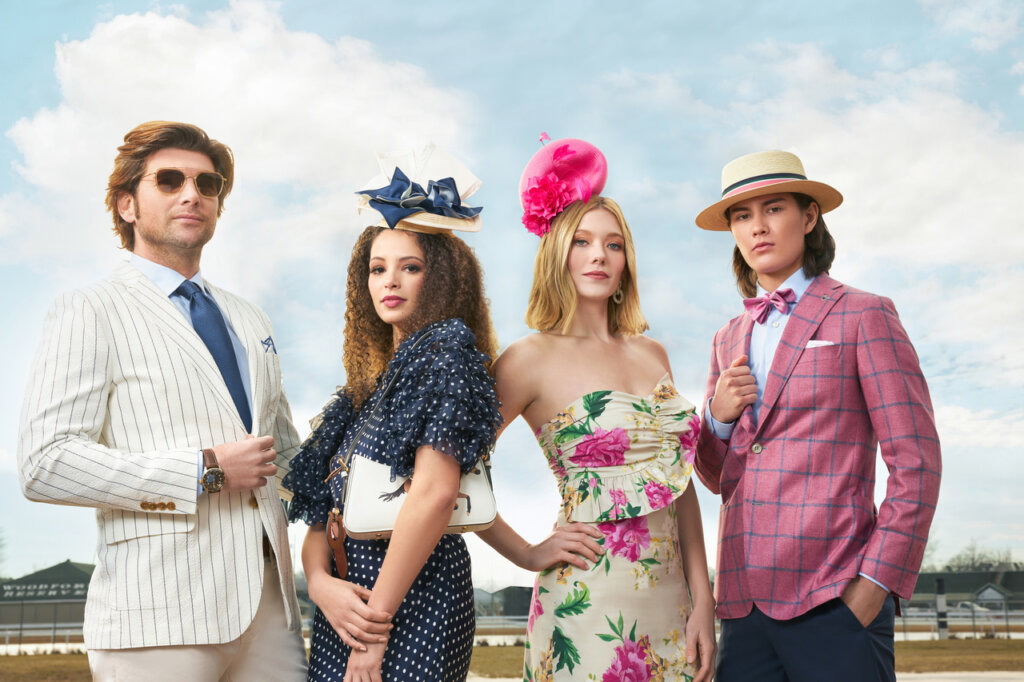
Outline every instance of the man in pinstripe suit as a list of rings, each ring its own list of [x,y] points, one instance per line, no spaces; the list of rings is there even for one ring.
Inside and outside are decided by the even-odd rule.
[[[212,236],[234,176],[231,150],[189,124],[155,121],[139,125],[125,136],[109,181],[107,199],[117,233],[132,256],[105,281],[59,296],[47,317],[43,337],[33,365],[22,415],[18,451],[21,485],[27,498],[48,503],[95,507],[98,528],[97,563],[87,594],[84,633],[95,680],[305,680],[305,657],[284,516],[276,485],[299,443],[284,393],[269,320],[258,307],[205,281],[199,271],[202,248]]]
[[[714,339],[703,424],[695,464],[700,479],[714,492],[722,495],[716,580],[717,612],[723,623],[716,676],[722,682],[754,680],[784,682],[895,680],[893,630],[898,597],[911,598],[940,489],[940,451],[929,394],[916,354],[890,300],[849,287],[827,276],[836,248],[821,216],[841,204],[841,193],[823,183],[808,180],[797,156],[773,150],[738,158],[723,169],[723,198],[700,214],[695,222],[704,229],[731,231],[736,243],[734,269],[747,311],[723,326]],[[879,447],[889,473],[885,499],[877,510],[873,504],[876,452]]]

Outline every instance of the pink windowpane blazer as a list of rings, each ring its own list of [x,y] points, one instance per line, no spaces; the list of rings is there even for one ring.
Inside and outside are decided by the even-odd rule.
[[[754,604],[773,619],[791,619],[841,594],[845,585],[861,571],[907,600],[913,591],[938,497],[941,467],[940,450],[929,393],[916,353],[889,299],[854,289],[823,275],[817,277],[792,311],[769,372],[757,424],[749,407],[739,416],[729,441],[718,439],[705,423],[699,438],[695,467],[701,482],[722,496],[715,591],[719,618],[747,616]],[[711,399],[720,371],[748,350],[753,322],[745,313],[726,324],[714,337],[705,403]],[[879,446],[889,474],[885,498],[878,510],[873,503],[876,453]]]

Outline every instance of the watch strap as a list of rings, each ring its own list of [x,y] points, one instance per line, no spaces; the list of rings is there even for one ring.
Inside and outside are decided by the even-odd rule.
[[[213,449],[209,448],[205,448],[202,450],[203,458],[203,462],[206,469],[220,467]]]

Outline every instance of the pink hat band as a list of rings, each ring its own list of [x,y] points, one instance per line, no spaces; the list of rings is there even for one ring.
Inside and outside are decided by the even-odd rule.
[[[806,176],[795,173],[772,173],[749,178],[740,181],[724,189],[722,193],[722,198],[727,199],[744,192],[771,186],[781,183],[796,180],[807,180]]]

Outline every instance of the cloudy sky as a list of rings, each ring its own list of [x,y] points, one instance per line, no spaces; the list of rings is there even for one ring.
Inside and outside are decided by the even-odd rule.
[[[503,345],[528,332],[522,321],[537,241],[520,224],[516,184],[541,132],[595,142],[610,160],[606,193],[622,204],[637,241],[642,300],[655,337],[669,349],[677,384],[692,401],[701,401],[712,334],[741,308],[730,274],[731,237],[697,230],[692,218],[718,195],[721,165],[740,154],[776,147],[800,154],[810,175],[840,188],[847,201],[827,218],[840,250],[832,274],[846,283],[892,297],[917,348],[931,389],[943,445],[945,479],[931,538],[936,559],[947,558],[972,540],[1024,560],[1024,464],[1024,362],[1020,348],[1024,332],[1024,224],[1019,207],[1024,152],[1024,6],[1015,0],[853,0],[744,3],[590,2],[425,3],[290,1],[78,2],[1,3],[0,39],[0,288],[7,293],[0,332],[0,527],[6,544],[0,575],[18,576],[63,560],[93,561],[95,536],[92,511],[27,503],[18,490],[14,456],[22,394],[46,309],[57,291],[102,278],[121,257],[103,203],[105,181],[122,134],[140,122],[157,118],[192,121],[234,148],[237,183],[203,263],[204,276],[264,306],[272,320],[299,432],[343,377],[341,358],[344,273],[354,236],[362,225],[351,193],[376,173],[374,151],[406,149],[433,141],[462,159],[485,182],[473,202],[484,206],[484,231],[468,238],[483,263],[496,326]],[[557,489],[528,430],[520,421],[503,436],[495,457],[496,494],[504,515],[528,537],[541,538],[554,519]],[[532,581],[472,538],[475,577],[482,588]],[[699,486],[709,553],[713,558],[719,500]]]

